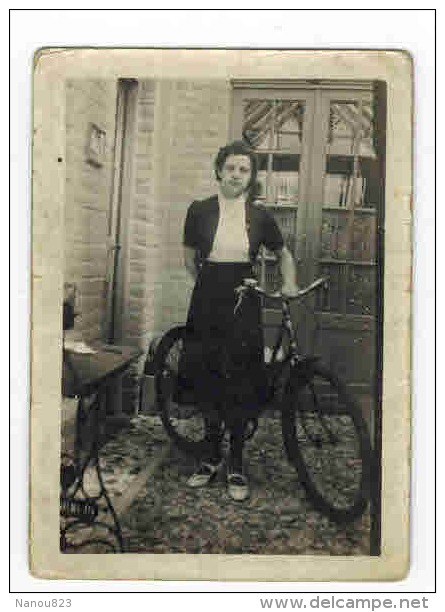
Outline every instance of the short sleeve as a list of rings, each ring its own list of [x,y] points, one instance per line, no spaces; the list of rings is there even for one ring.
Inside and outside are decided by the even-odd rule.
[[[192,203],[188,209],[184,226],[183,241],[183,245],[189,247],[194,248],[198,248],[199,244],[196,211],[195,203]]]
[[[283,237],[279,228],[273,216],[267,211],[263,209],[262,232],[262,241],[266,248],[272,251],[277,251],[282,249],[284,245]]]

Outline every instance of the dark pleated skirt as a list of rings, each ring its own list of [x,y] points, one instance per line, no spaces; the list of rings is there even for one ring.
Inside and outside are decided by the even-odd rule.
[[[191,300],[187,322],[187,342],[189,355],[193,355],[191,368],[195,395],[200,403],[213,411],[216,406],[226,419],[230,421],[230,416],[242,412],[248,417],[256,413],[265,396],[265,376],[263,360],[263,340],[260,299],[257,294],[246,294],[240,308],[234,313],[237,298],[234,289],[242,284],[242,279],[253,276],[252,266],[248,263],[223,263],[205,262],[197,279]]]

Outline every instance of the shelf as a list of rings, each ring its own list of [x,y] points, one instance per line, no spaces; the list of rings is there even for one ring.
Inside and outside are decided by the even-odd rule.
[[[362,261],[358,260],[350,260],[330,258],[317,259],[317,263],[324,265],[345,265],[360,266],[374,267],[378,264],[376,261],[372,261],[366,260]]]
[[[377,216],[377,212],[376,208],[364,207],[356,207],[353,209],[341,206],[329,205],[322,204],[322,210],[325,211],[340,212],[349,213],[353,211],[356,214],[360,214],[373,216]],[[268,208],[286,209],[297,210],[299,206],[303,205],[303,203],[290,203],[286,201],[278,202],[267,202],[263,200],[256,199],[255,204]],[[317,206],[317,203],[311,203],[311,206]]]
[[[348,208],[343,206],[327,205],[323,205],[322,209],[325,211],[342,212],[349,213],[353,211],[355,215],[356,214],[366,214],[376,216],[377,212],[376,208],[366,207],[360,207]]]
[[[286,209],[293,210],[297,210],[299,205],[298,203],[289,203],[288,201],[276,202],[265,202],[267,201],[256,199],[255,204],[262,206],[266,208]]]

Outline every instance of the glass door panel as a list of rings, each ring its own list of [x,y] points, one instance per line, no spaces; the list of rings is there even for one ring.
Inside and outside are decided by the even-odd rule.
[[[375,140],[375,126],[373,94],[371,89],[362,92],[332,91],[322,93],[324,114],[328,120],[323,131],[322,166],[322,194],[321,217],[318,252],[318,273],[330,277],[329,290],[318,294],[316,308],[324,317],[325,336],[331,361],[336,362],[338,356],[338,334],[350,335],[350,357],[347,368],[352,371],[353,363],[362,356],[365,361],[364,349],[370,353],[366,357],[369,376],[356,381],[365,384],[365,380],[371,380],[374,366],[369,355],[374,355],[374,340],[369,334],[376,312],[377,278],[376,260],[377,256],[377,226],[379,202],[379,171]]]
[[[353,261],[366,261],[372,263],[376,262],[376,230],[377,220],[375,215],[369,214],[355,214],[352,224],[352,235],[349,239],[348,232],[349,227],[348,218],[346,214],[336,210],[327,208],[323,212],[321,234],[321,259],[347,260],[349,253]]]
[[[330,206],[350,208],[354,207],[375,208],[378,201],[377,197],[376,180],[378,173],[377,158],[374,145],[372,101],[370,94],[368,99],[353,101],[331,100],[329,110],[329,128],[326,145],[326,158],[323,191],[323,203]]]
[[[242,136],[258,152],[259,164],[259,171],[258,176],[259,186],[258,201],[270,205],[290,204],[297,204],[299,197],[299,185],[300,159],[302,152],[303,131],[305,108],[304,102],[297,100],[263,99],[248,99],[243,101],[242,118]]]

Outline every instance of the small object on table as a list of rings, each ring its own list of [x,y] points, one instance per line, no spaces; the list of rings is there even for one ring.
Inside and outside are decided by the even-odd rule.
[[[65,351],[68,351],[73,353],[86,354],[93,354],[97,353],[97,350],[88,345],[83,341],[78,341],[69,339],[65,339],[64,343],[64,347]]]

